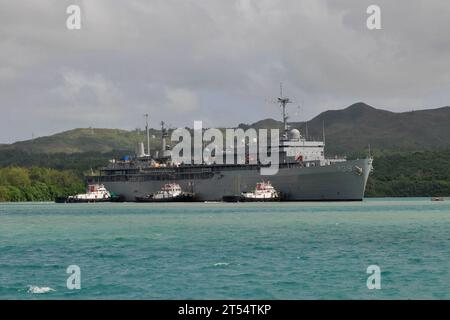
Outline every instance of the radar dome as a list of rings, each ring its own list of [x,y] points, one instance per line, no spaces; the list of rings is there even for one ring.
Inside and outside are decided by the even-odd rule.
[[[289,138],[293,140],[299,140],[300,138],[300,131],[297,129],[291,129],[289,132]]]

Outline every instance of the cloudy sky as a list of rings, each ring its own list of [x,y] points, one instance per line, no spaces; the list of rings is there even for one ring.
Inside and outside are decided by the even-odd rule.
[[[153,128],[163,119],[172,126],[192,126],[193,120],[202,120],[210,127],[252,122],[263,118],[280,116],[279,108],[273,102],[279,92],[279,83],[283,81],[285,93],[295,101],[290,110],[291,119],[296,121],[309,119],[327,109],[340,109],[360,100],[377,107],[397,111],[430,108],[450,105],[450,2],[439,0],[206,0],[38,0],[0,0],[0,144],[53,133],[77,127],[105,127],[130,129],[143,126],[143,114],[149,113]],[[81,6],[82,30],[71,31],[66,28],[66,9],[71,3]],[[382,30],[368,30],[366,26],[367,8],[371,3],[381,6]]]

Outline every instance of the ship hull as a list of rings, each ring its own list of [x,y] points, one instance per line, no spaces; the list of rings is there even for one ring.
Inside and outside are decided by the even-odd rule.
[[[280,201],[281,199],[277,197],[275,198],[248,198],[242,197],[240,201],[241,202],[273,202]]]
[[[281,201],[281,199],[280,197],[268,198],[250,198],[242,196],[236,195],[233,195],[229,196],[224,196],[222,199],[223,202],[272,202]]]
[[[372,159],[359,159],[340,162],[324,166],[280,168],[276,175],[266,176],[260,175],[259,170],[242,168],[230,169],[214,172],[210,177],[201,179],[185,179],[175,180],[180,185],[182,189],[196,194],[195,201],[221,201],[224,195],[239,195],[243,192],[253,190],[257,182],[270,181],[273,186],[282,196],[282,201],[363,201],[367,181],[371,168]],[[136,197],[141,197],[160,190],[163,185],[175,181],[173,180],[162,180],[130,179],[126,181],[112,181],[108,177],[99,176],[89,178],[93,181],[104,184],[109,191],[122,195],[128,201],[135,201]]]
[[[182,194],[182,195],[174,197],[159,198],[149,197],[137,197],[135,198],[136,202],[190,202],[195,201],[195,195],[193,194]]]
[[[60,198],[56,198],[55,201],[55,203],[97,203],[108,202],[112,202],[112,200],[110,199],[78,199]]]

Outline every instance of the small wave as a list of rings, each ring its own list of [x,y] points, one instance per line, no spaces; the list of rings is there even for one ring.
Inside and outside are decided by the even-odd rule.
[[[50,292],[55,291],[53,288],[49,287],[42,287],[34,286],[30,285],[29,287],[28,285],[28,293],[37,294],[42,294]]]
[[[222,262],[217,262],[219,263],[215,263],[214,266],[228,266],[229,264],[230,263]]]

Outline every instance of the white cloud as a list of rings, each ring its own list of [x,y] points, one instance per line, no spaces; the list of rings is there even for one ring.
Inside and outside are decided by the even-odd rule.
[[[193,111],[198,108],[199,104],[198,98],[196,94],[192,91],[187,89],[179,88],[171,89],[173,88],[166,88],[165,93],[166,93],[166,97],[168,101],[167,106],[172,110],[181,114]]]
[[[370,31],[366,28],[366,8],[374,1],[364,0],[228,0],[224,1],[180,0],[41,0],[37,2],[0,0],[0,109],[6,116],[0,118],[0,143],[31,136],[27,129],[41,135],[78,126],[107,126],[131,128],[141,124],[142,114],[147,112],[177,126],[191,125],[194,119],[212,119],[211,125],[229,125],[280,116],[275,106],[269,102],[278,94],[280,80],[284,83],[286,93],[302,106],[302,119],[310,118],[327,109],[343,107],[358,100],[396,111],[449,105],[450,96],[450,36],[450,2],[434,0],[377,0],[382,12],[382,30]],[[65,26],[66,8],[69,4],[80,4],[82,12],[82,30],[69,32]]]
[[[59,105],[49,106],[45,114],[49,114],[52,118],[62,120],[67,118],[67,108],[70,108],[71,118],[80,120],[91,119],[99,119],[101,123],[108,123],[120,120],[122,110],[126,108],[123,102],[123,98],[119,89],[110,81],[106,79],[100,74],[87,74],[74,70],[65,70],[60,73],[63,80],[62,84],[51,91],[52,94],[58,98]]]

